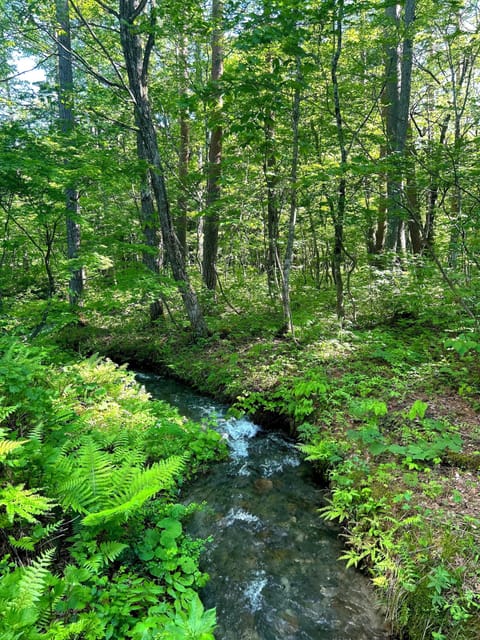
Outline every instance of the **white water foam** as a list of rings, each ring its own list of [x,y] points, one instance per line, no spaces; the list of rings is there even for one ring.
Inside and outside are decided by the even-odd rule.
[[[228,445],[231,450],[233,458],[244,458],[248,456],[248,441],[256,435],[261,429],[252,422],[245,418],[237,419],[232,418],[230,419],[222,419],[218,420],[218,428],[224,435]]]
[[[233,509],[233,507],[221,521],[220,524],[226,527],[233,525],[236,522],[242,522],[248,524],[254,524],[256,529],[261,526],[261,520],[256,516],[243,509]]]
[[[286,455],[280,460],[273,460],[268,462],[261,465],[264,477],[268,477],[280,472],[286,467],[296,467],[300,465],[300,459],[293,455]]]
[[[244,591],[244,595],[248,602],[249,608],[252,613],[258,611],[262,608],[263,601],[262,592],[268,581],[265,571],[258,571],[255,575],[255,579],[248,584]]]
[[[222,518],[221,522],[225,527],[229,527],[236,522],[245,522],[248,524],[253,524],[258,525],[254,528],[258,528],[261,524],[261,520],[248,511],[245,511],[245,509],[231,509],[224,518]]]

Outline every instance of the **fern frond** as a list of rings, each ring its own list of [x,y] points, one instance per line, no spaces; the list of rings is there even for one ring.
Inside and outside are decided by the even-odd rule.
[[[5,399],[2,395],[2,397],[0,397],[0,423],[2,422],[12,414],[13,414],[16,409],[17,409],[19,405],[14,405],[10,406],[2,405],[4,399]]]
[[[85,513],[93,509],[97,503],[102,503],[103,496],[108,495],[112,488],[111,481],[115,468],[112,463],[110,454],[101,450],[90,436],[84,442],[76,452],[61,458],[59,462],[58,470],[62,476],[67,479],[57,487],[62,499],[62,506],[70,508],[79,513]]]
[[[35,440],[39,442],[42,442],[44,431],[44,425],[41,421],[31,429],[28,435],[29,440]]]
[[[9,543],[15,548],[21,549],[25,551],[32,551],[35,549],[35,545],[42,540],[45,542],[47,539],[56,534],[63,524],[62,520],[42,526],[38,525],[34,528],[32,536],[23,536],[17,539],[12,535],[8,536]]]
[[[183,458],[179,456],[172,456],[167,459],[155,463],[150,467],[146,469],[139,469],[127,470],[129,477],[129,483],[123,482],[117,491],[113,490],[110,499],[110,506],[119,506],[124,502],[129,500],[136,495],[146,490],[151,491],[152,496],[159,491],[171,488],[175,482],[175,478],[183,469],[185,462]]]
[[[107,492],[111,487],[110,477],[114,468],[111,458],[107,452],[101,450],[91,438],[81,449],[78,453],[76,462],[79,468],[84,475],[85,481],[89,483],[91,487],[93,495],[101,495]]]
[[[44,539],[53,535],[57,533],[60,529],[64,523],[60,520],[61,521],[54,522],[46,525],[42,527],[41,538],[39,535],[39,539]]]
[[[97,574],[103,565],[104,561],[102,555],[99,553],[85,559],[82,563],[82,567],[86,569],[89,573],[93,575]]]
[[[131,482],[121,487],[120,491],[114,493],[109,501],[108,506],[100,511],[90,514],[83,518],[82,523],[87,526],[94,526],[113,519],[119,519],[126,520],[148,500],[161,490],[169,489],[174,483],[175,477],[184,467],[184,458],[174,456],[160,462],[145,470],[137,469]]]
[[[9,608],[20,610],[30,607],[41,598],[45,589],[47,578],[49,574],[49,567],[52,561],[55,551],[53,548],[46,551],[29,566],[25,570],[19,584],[17,593],[10,604]]]
[[[56,503],[51,499],[41,495],[30,489],[25,489],[23,484],[15,486],[9,484],[0,490],[0,504],[5,507],[8,520],[11,524],[17,515],[31,523],[39,522],[35,516],[49,511]]]
[[[106,448],[110,448],[114,451],[118,449],[126,448],[130,445],[131,435],[128,431],[124,430],[125,431],[115,431],[111,432],[107,431],[98,431],[94,436],[96,441],[101,447]]]
[[[168,458],[155,463],[150,467],[137,473],[131,484],[128,488],[128,493],[133,493],[140,490],[145,484],[149,485],[150,483],[159,485],[159,489],[168,489],[172,487],[178,474],[180,474],[185,465],[185,459],[180,456],[171,456]]]
[[[18,548],[24,551],[34,551],[35,542],[32,537],[28,536],[23,536],[22,538],[16,539],[10,535],[8,538],[9,542],[14,548]]]
[[[121,447],[117,448],[111,455],[114,462],[122,468],[124,467],[135,468],[143,467],[145,465],[147,458],[147,454],[139,448],[134,448],[132,449],[130,445],[126,445],[125,448]]]
[[[129,545],[122,543],[114,541],[110,541],[108,542],[104,542],[99,545],[99,549],[104,559],[109,562],[114,562],[118,557]]]
[[[133,496],[128,500],[123,502],[120,505],[104,509],[96,513],[92,513],[82,519],[82,523],[87,526],[95,526],[113,519],[122,519],[125,521],[130,517],[132,513],[136,511],[149,499],[161,489],[152,486],[144,489]]]
[[[101,638],[104,634],[104,630],[97,616],[89,614],[83,614],[80,619],[67,624],[57,621],[50,625],[45,635],[46,640],[75,640],[86,637],[91,638]]]
[[[13,451],[17,449],[23,445],[28,440],[12,440],[2,439],[0,442],[0,461]]]
[[[91,490],[91,486],[80,477],[77,476],[69,479],[58,486],[58,493],[61,499],[61,506],[67,509],[70,508],[77,513],[87,513],[91,505],[95,503],[95,498]]]

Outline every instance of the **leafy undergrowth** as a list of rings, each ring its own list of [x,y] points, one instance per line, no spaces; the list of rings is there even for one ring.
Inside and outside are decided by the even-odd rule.
[[[2,337],[0,343],[0,522],[4,534],[0,542],[0,635],[4,640],[81,638],[87,640],[118,638],[172,640],[213,638],[215,611],[204,611],[196,592],[208,578],[197,567],[203,541],[193,540],[184,532],[182,521],[196,505],[186,507],[176,502],[180,484],[211,461],[227,454],[218,434],[181,418],[175,409],[162,402],[153,402],[126,370],[95,356],[78,362],[50,349],[30,347],[15,339]]]
[[[322,511],[323,517],[341,522],[346,540],[345,561],[370,573],[379,591],[383,594],[388,618],[397,635],[414,640],[471,640],[480,638],[480,507],[479,492],[480,442],[479,396],[480,388],[479,343],[474,334],[450,331],[434,323],[403,323],[340,332],[330,324],[319,325],[315,332],[310,321],[297,334],[297,345],[274,332],[275,322],[249,328],[245,319],[228,312],[217,318],[213,337],[194,344],[187,333],[177,328],[166,332],[145,326],[143,331],[127,330],[118,323],[99,330],[90,325],[74,337],[75,347],[86,352],[99,351],[118,358],[157,366],[207,392],[232,402],[234,411],[254,415],[265,424],[280,424],[297,437],[304,454],[330,479],[330,502]]]
[[[268,380],[267,392],[256,384],[237,399],[236,408],[250,412],[275,411],[288,417],[291,428],[299,437],[301,451],[329,478],[331,490],[330,502],[321,512],[324,517],[342,523],[347,546],[343,558],[347,563],[367,570],[384,596],[388,618],[396,632],[414,640],[474,639],[480,637],[480,500],[478,496],[480,460],[480,418],[475,409],[475,397],[479,390],[478,359],[466,353],[461,357],[445,348],[430,334],[373,331],[360,333],[314,345],[283,359],[274,357],[268,371],[278,371],[276,383]]]
[[[480,443],[480,417],[476,411],[480,377],[476,353],[465,352],[461,355],[440,343],[432,334],[417,331],[372,331],[352,334],[310,345],[283,358],[270,355],[269,375],[276,371],[275,383],[265,376],[267,391],[256,379],[253,386],[237,398],[236,408],[253,413],[277,412],[287,417],[291,428],[298,436],[301,450],[329,479],[331,490],[330,501],[322,511],[323,517],[342,523],[347,546],[343,558],[348,564],[367,570],[384,597],[388,617],[396,633],[415,640],[474,639],[480,637],[480,501],[479,497]]]

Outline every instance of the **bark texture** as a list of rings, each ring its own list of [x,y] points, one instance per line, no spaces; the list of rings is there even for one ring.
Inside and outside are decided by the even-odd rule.
[[[218,250],[219,222],[219,215],[216,203],[220,194],[220,186],[222,151],[223,131],[221,123],[221,113],[223,105],[223,101],[219,83],[223,74],[223,31],[222,27],[223,7],[222,0],[212,0],[211,16],[213,25],[211,49],[212,54],[211,81],[214,92],[213,121],[208,152],[207,188],[206,197],[206,213],[204,225],[203,259],[202,264],[203,281],[209,290],[216,290],[216,266]]]
[[[72,57],[68,0],[56,0],[56,17],[58,25],[57,41],[58,63],[58,104],[60,128],[62,132],[67,135],[73,131],[75,124],[73,106],[73,78]],[[78,259],[81,241],[79,194],[74,185],[68,185],[65,191],[66,201],[66,224],[67,258],[73,261]],[[75,306],[80,304],[85,282],[85,273],[83,267],[73,266],[70,271],[69,292],[70,305]]]
[[[165,251],[180,292],[195,337],[206,337],[208,331],[195,291],[191,285],[185,268],[182,249],[174,229],[167,192],[163,167],[159,150],[156,131],[148,93],[148,72],[150,57],[154,43],[154,28],[155,14],[153,2],[150,6],[150,27],[147,35],[143,36],[141,28],[136,24],[136,20],[143,12],[147,3],[142,0],[119,0],[119,17],[121,41],[128,78],[130,94],[134,104],[136,124],[139,130],[149,167],[151,183],[160,223]]]
[[[176,217],[176,232],[186,260],[188,255],[187,238],[187,231],[188,221],[187,217],[188,209],[187,185],[189,169],[190,155],[190,128],[188,112],[184,105],[188,94],[188,73],[187,58],[188,54],[186,37],[182,34],[180,38],[178,49],[179,79],[179,96],[182,104],[180,110],[179,126],[180,130],[178,171],[179,183],[179,193],[177,201],[178,209],[178,213]]]
[[[293,262],[295,236],[297,216],[297,184],[299,153],[299,132],[301,93],[300,89],[302,78],[300,57],[297,57],[296,64],[296,80],[293,99],[292,118],[292,128],[293,132],[292,147],[292,155],[290,179],[291,183],[290,198],[290,211],[287,240],[283,265],[282,278],[282,301],[284,321],[286,330],[295,338],[293,321],[290,298],[290,275]]]
[[[386,49],[386,114],[387,150],[390,160],[387,182],[387,229],[385,245],[386,249],[399,252],[405,249],[404,222],[406,215],[403,188],[403,165],[408,129],[410,102],[413,53],[413,39],[411,30],[415,17],[415,10],[416,0],[405,0],[403,12],[403,27],[404,33],[401,51],[397,44],[389,42]],[[400,26],[400,5],[392,4],[385,9],[387,17],[397,32]]]

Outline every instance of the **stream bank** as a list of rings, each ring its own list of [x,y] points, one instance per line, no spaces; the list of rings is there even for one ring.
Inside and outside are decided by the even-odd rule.
[[[184,502],[206,503],[205,507],[192,516],[188,528],[189,534],[210,540],[203,555],[203,568],[211,577],[201,594],[206,607],[216,607],[218,625],[215,636],[220,640],[372,640],[388,639],[383,616],[367,578],[337,561],[342,549],[338,528],[318,517],[318,508],[325,504],[324,493],[313,477],[312,467],[303,462],[297,448],[279,433],[264,431],[249,419],[228,417],[224,406],[176,382],[143,372],[136,377],[156,399],[165,400],[177,408],[185,417],[213,425],[230,447],[230,460],[213,465],[207,474],[195,478],[182,492]]]
[[[474,401],[459,388],[475,388],[474,369],[469,373],[455,355],[446,351],[435,333],[424,331],[375,330],[331,335],[318,342],[293,347],[288,341],[266,336],[215,338],[194,345],[185,333],[157,334],[127,331],[125,327],[96,332],[90,327],[80,340],[75,335],[76,346],[84,352],[97,351],[118,361],[129,361],[159,370],[223,401],[237,403],[239,410],[258,416],[279,416],[290,432],[295,432],[313,466],[330,482],[331,504],[325,515],[343,524],[349,551],[343,554],[347,563],[367,569],[385,602],[391,624],[403,638],[441,640],[477,640],[480,636],[480,571],[475,559],[480,552],[479,481],[480,418]]]

